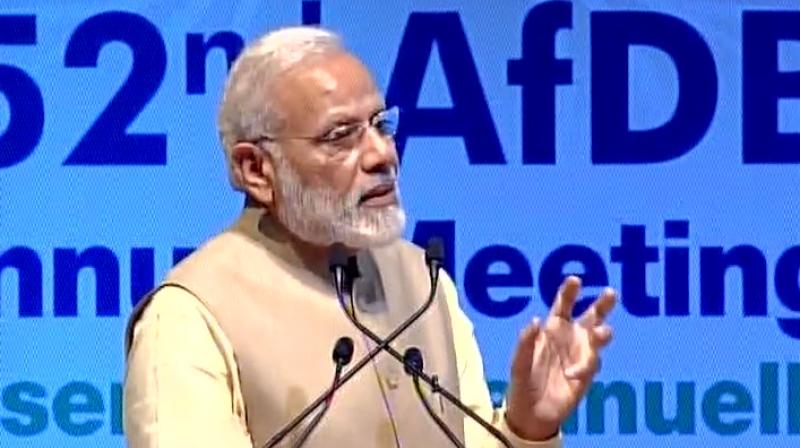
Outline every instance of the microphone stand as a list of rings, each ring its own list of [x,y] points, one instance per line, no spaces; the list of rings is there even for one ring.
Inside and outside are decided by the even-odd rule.
[[[388,347],[396,339],[424,314],[431,306],[435,297],[436,285],[432,283],[432,287],[426,300],[416,311],[403,322],[391,333],[375,347],[365,355],[349,370],[342,376],[338,384],[330,386],[299,414],[279,431],[261,447],[271,448],[277,445],[309,415],[325,401],[329,395],[352,379],[354,375],[364,368],[369,362]],[[338,297],[342,297],[342,282],[340,281],[335,284],[336,292]],[[338,252],[343,255],[340,246],[334,253]],[[336,279],[344,276],[335,274]],[[346,256],[345,261],[342,266],[346,265]],[[436,277],[438,281],[438,271]]]

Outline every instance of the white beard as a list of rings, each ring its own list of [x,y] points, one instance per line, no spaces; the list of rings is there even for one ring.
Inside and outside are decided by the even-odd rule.
[[[399,204],[399,191],[396,184],[396,176],[389,174],[374,175],[374,183],[365,187],[359,191],[354,191],[342,196],[327,188],[312,188],[303,185],[297,172],[278,150],[272,152],[277,179],[276,187],[283,201],[277,212],[277,219],[291,232],[300,239],[309,243],[320,246],[329,246],[337,242],[351,248],[358,249],[383,246],[399,238],[405,229],[406,215],[400,204],[379,208],[359,207],[359,200],[366,191],[381,183],[394,182]]]

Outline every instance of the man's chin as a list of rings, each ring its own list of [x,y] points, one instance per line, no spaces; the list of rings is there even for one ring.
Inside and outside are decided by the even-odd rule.
[[[365,223],[363,227],[343,232],[346,240],[351,240],[349,246],[358,249],[365,249],[383,247],[399,240],[403,235],[406,222],[406,216],[403,209],[396,205],[387,208],[381,212],[383,216],[379,224],[374,221],[368,224]]]

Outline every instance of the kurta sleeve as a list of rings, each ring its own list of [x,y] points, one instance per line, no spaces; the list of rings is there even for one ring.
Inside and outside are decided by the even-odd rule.
[[[460,397],[463,402],[486,420],[490,422],[506,436],[515,448],[562,448],[562,439],[560,434],[548,440],[542,441],[528,441],[519,437],[508,428],[504,415],[504,409],[494,409],[492,405],[489,391],[484,374],[483,362],[477,342],[475,338],[472,324],[458,304],[457,291],[452,281],[446,273],[442,272],[440,279],[446,299],[452,322],[455,353],[459,370]],[[467,448],[500,448],[504,446],[498,441],[481,426],[465,416],[464,424],[465,444]]]
[[[247,429],[243,402],[232,347],[213,317],[198,299],[184,289],[167,286],[158,291],[135,326],[127,361],[124,394],[124,425],[129,448],[219,447],[234,448],[251,448],[252,444]]]

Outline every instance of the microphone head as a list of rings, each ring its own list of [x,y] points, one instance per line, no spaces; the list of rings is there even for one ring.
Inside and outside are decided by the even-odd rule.
[[[338,269],[343,269],[347,267],[348,263],[348,256],[346,248],[343,244],[337,242],[332,245],[330,249],[329,256],[329,268],[331,272],[335,272]]]
[[[358,265],[358,261],[356,256],[351,256],[347,258],[345,271],[346,271],[347,276],[351,281],[357,278],[361,277],[360,271]]]
[[[439,267],[444,263],[445,255],[444,245],[442,239],[438,237],[434,237],[429,240],[427,247],[425,251],[425,260],[426,264],[431,265],[434,261]]]
[[[333,349],[332,356],[333,361],[338,364],[344,366],[351,362],[354,351],[353,339],[345,336],[338,339]]]
[[[409,347],[405,352],[403,357],[404,365],[405,372],[410,375],[413,375],[417,372],[422,372],[424,365],[422,354],[419,348],[415,347]]]

